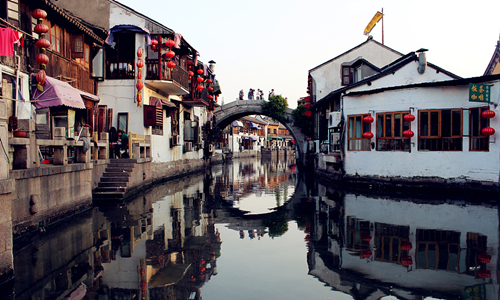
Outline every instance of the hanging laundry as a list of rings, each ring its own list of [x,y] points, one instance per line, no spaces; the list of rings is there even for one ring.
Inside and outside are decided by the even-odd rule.
[[[0,56],[13,56],[14,52],[14,42],[18,40],[18,39],[14,32],[12,28],[8,27],[10,28],[1,28],[0,31]]]
[[[180,48],[180,47],[182,36],[180,33],[175,33],[174,38],[174,44],[175,42],[174,47],[176,48]]]
[[[15,30],[14,33],[17,39],[14,43],[15,45],[16,43],[16,46],[24,47],[24,41],[23,34],[20,32]]]

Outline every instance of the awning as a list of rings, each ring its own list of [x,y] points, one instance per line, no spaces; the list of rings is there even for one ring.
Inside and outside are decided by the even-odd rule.
[[[37,109],[48,107],[59,106],[63,105],[68,107],[82,109],[86,108],[81,96],[83,92],[73,87],[67,83],[48,76],[46,76],[46,81],[43,86],[43,92],[39,91],[36,86],[33,87],[31,93],[31,100],[34,100],[34,104]],[[36,82],[36,73],[31,75],[33,82]]]
[[[250,140],[255,141],[259,140],[255,137],[253,136],[252,136],[250,136]]]
[[[268,135],[267,140],[277,140],[281,141],[284,140],[280,137],[269,137]]]
[[[114,41],[114,39],[113,34],[119,32],[123,31],[140,33],[145,34],[146,34],[147,44],[148,46],[151,45],[151,37],[148,29],[143,27],[139,27],[134,25],[128,24],[122,24],[120,25],[116,25],[112,27],[109,31],[108,36],[105,41],[107,44],[112,45]]]
[[[250,127],[253,128],[260,129],[260,126],[258,124],[251,122],[250,123]]]
[[[156,106],[159,107],[166,106],[164,107],[175,108],[173,109],[177,108],[175,104],[167,100],[162,98],[150,97],[150,105]]]
[[[235,127],[243,127],[243,123],[240,121],[233,121],[232,126]]]

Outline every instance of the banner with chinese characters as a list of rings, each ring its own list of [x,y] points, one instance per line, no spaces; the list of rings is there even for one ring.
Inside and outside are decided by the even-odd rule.
[[[483,84],[473,83],[469,83],[469,101],[472,102],[484,102],[489,103],[490,101],[490,88],[491,86]]]
[[[463,299],[466,300],[485,300],[486,298],[486,288],[484,284],[480,284],[472,286],[468,286],[464,288],[464,295]]]

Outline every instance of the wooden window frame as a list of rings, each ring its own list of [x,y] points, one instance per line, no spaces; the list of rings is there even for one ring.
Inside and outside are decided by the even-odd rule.
[[[354,70],[352,67],[348,66],[342,66],[341,69],[341,84],[342,86],[346,86],[352,84],[354,80],[353,77]],[[348,74],[345,74],[346,73]]]
[[[418,112],[419,116],[418,121],[418,151],[463,151],[463,109],[451,109],[439,109],[421,110]],[[450,136],[443,136],[443,112],[450,111]],[[460,127],[458,135],[453,134],[453,112],[457,111],[460,112]],[[432,123],[431,113],[437,113],[438,118],[437,123],[437,134],[432,133],[433,129],[436,129]],[[424,119],[427,119],[427,134],[424,134],[423,129],[423,125]],[[424,114],[428,114],[427,118],[422,117]]]
[[[45,20],[44,23],[49,27],[49,31],[45,34],[46,38],[51,42],[50,50],[54,52],[62,55],[64,46],[63,42],[63,32],[62,28],[55,24],[52,24],[49,20]]]
[[[460,245],[460,232],[458,232],[447,230],[423,229],[417,229],[416,251],[415,256],[415,269],[429,269],[449,271],[460,273],[461,250]],[[456,252],[457,258],[456,270],[449,270],[450,262],[450,246],[454,246],[458,251]],[[439,248],[445,246],[448,253],[448,259],[446,265],[446,269],[439,268],[440,262],[440,252],[444,250]],[[430,251],[429,248],[430,245],[434,246],[433,255],[435,255],[434,259],[435,266],[429,266],[430,259],[429,258]],[[424,254],[425,252],[425,266],[422,266],[422,263],[420,255],[420,251],[421,247],[425,247]],[[458,235],[458,240],[454,241],[450,241],[440,238],[444,236]],[[428,232],[429,237],[431,235],[435,237],[433,240],[425,240],[420,237],[426,234],[423,232]]]
[[[72,46],[71,44],[72,53],[71,51],[72,58],[84,58],[84,44],[85,46],[84,38],[84,34],[75,34],[71,36],[72,42]]]
[[[411,130],[411,122],[404,121],[404,116],[411,113],[408,111],[399,111],[395,112],[389,112],[377,113],[375,118],[376,126],[376,151],[401,151],[410,152],[410,138],[403,137],[403,131],[407,130]],[[399,135],[396,135],[396,121],[395,115],[400,114]],[[390,136],[388,136],[387,131],[387,116],[391,116],[390,123],[391,123]],[[378,123],[381,116],[382,118],[382,124]]]
[[[371,151],[371,139],[367,139],[363,138],[363,132],[371,132],[371,124],[363,122],[363,118],[371,114],[360,114],[358,115],[349,115],[347,119],[348,119],[348,135],[347,133],[348,141],[348,151]],[[354,135],[357,135],[357,131],[356,122],[359,117],[361,124],[361,129],[360,136],[351,137],[351,120],[354,120],[353,124],[355,128],[353,129]]]
[[[490,126],[490,120],[482,117],[482,112],[490,108],[486,106],[484,107],[477,107],[469,109],[469,151],[474,152],[489,152],[489,136],[483,136],[480,131],[485,128]],[[474,116],[475,113],[478,116]],[[476,120],[472,119],[476,118]],[[479,124],[475,123],[478,122]],[[477,110],[477,112],[474,111]]]

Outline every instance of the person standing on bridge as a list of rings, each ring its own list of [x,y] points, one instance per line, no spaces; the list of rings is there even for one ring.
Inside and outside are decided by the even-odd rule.
[[[262,90],[258,89],[256,95],[256,100],[260,100],[260,91]]]
[[[264,97],[264,95],[263,90],[260,90],[260,100],[265,100]]]
[[[253,94],[254,96],[253,91],[253,90],[251,87],[248,93],[248,100],[253,100]]]
[[[243,100],[244,96],[244,94],[243,90],[244,89],[240,90],[239,95],[239,100]]]
[[[274,90],[275,89],[271,89],[271,91],[270,91],[268,99],[273,96],[275,95]]]

